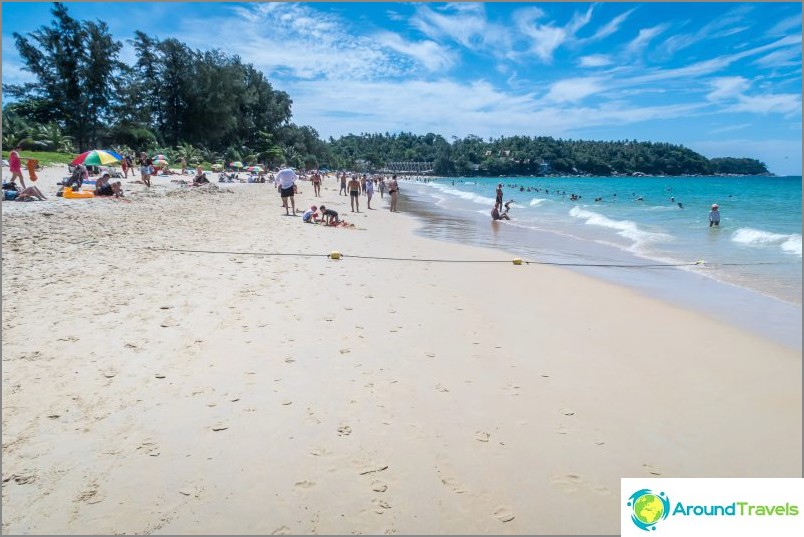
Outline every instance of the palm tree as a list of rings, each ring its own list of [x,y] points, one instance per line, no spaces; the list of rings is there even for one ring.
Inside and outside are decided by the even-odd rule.
[[[38,125],[33,134],[35,144],[50,150],[62,153],[70,153],[74,152],[72,137],[64,134],[58,124],[53,121],[45,125]]]
[[[185,142],[180,142],[176,148],[175,155],[177,160],[185,159],[188,164],[196,164],[201,162],[202,158],[201,152],[190,144]]]

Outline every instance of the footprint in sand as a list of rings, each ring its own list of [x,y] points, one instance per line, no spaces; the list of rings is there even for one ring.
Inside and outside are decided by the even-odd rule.
[[[385,510],[390,509],[391,505],[386,500],[378,499],[373,499],[372,503],[374,507],[374,512],[378,514],[384,514]]]
[[[287,535],[291,534],[291,530],[287,526],[283,525],[272,532],[271,535]]]
[[[560,408],[560,413],[566,416],[572,416],[576,413],[572,410],[567,408],[562,408],[561,410]]]
[[[490,438],[490,433],[482,431],[477,431],[475,436],[476,440],[480,441],[481,442],[489,442]]]
[[[440,384],[437,384],[435,387],[437,391],[442,392],[449,392],[449,389]]]
[[[307,489],[311,488],[315,486],[315,482],[313,482],[306,480],[302,480],[304,481],[296,482],[294,485],[296,488]]]
[[[375,481],[372,485],[372,490],[376,492],[382,493],[387,491],[388,487],[386,484],[378,481]]]
[[[661,470],[651,465],[647,464],[642,464],[643,468],[649,473],[653,475],[658,476],[662,475],[662,474]]]
[[[456,479],[449,477],[443,478],[440,481],[454,492],[458,494],[462,494],[468,491],[463,487],[460,484]]]
[[[340,427],[337,430],[339,436],[343,436],[350,435],[352,432],[351,426],[345,425]]]
[[[493,514],[496,518],[498,518],[501,522],[506,523],[512,521],[515,517],[510,507],[502,505],[496,508]]]

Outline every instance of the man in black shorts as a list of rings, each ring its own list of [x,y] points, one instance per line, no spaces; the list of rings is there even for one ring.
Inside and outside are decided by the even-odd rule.
[[[295,183],[297,176],[295,172],[290,168],[284,168],[277,172],[275,180],[278,186],[282,200],[283,207],[286,209],[286,215],[295,215],[295,201],[294,197],[295,191]],[[290,200],[293,213],[288,213],[288,198]]]
[[[360,183],[356,175],[352,175],[351,179],[347,186],[350,197],[351,209],[352,212],[360,212],[359,207]]]
[[[112,196],[119,197],[123,196],[122,186],[120,181],[112,183],[110,181],[110,173],[104,173],[103,176],[96,181],[96,185],[94,193],[95,196]]]

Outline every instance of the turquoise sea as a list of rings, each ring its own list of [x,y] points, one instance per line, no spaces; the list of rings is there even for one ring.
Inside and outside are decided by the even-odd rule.
[[[515,177],[447,178],[404,181],[402,191],[412,201],[407,208],[427,220],[419,233],[434,238],[502,249],[528,261],[567,264],[573,270],[635,288],[685,307],[691,307],[801,348],[802,262],[802,176],[790,177]],[[504,201],[513,200],[509,221],[492,222],[490,216],[498,183],[504,184]],[[721,226],[709,228],[708,215],[713,202],[720,206]],[[619,264],[642,265],[628,268],[593,266]],[[679,267],[648,267],[643,265],[688,265]]]

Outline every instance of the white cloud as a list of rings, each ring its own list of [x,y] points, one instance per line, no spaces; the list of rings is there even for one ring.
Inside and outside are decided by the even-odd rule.
[[[544,100],[555,102],[577,102],[591,95],[599,93],[605,89],[601,78],[573,78],[561,80],[551,85],[550,89]]]
[[[801,47],[790,47],[788,48],[783,48],[772,52],[756,60],[753,64],[761,67],[770,68],[789,67],[796,66],[801,67]]]
[[[610,65],[614,63],[611,57],[607,55],[600,54],[591,55],[585,56],[580,57],[578,64],[582,67],[601,67]]]
[[[622,24],[636,8],[635,8],[617,16],[608,23],[596,31],[594,35],[584,41],[596,41],[604,38],[617,32]]]
[[[556,26],[553,20],[545,24],[540,24],[535,21],[544,17],[544,11],[537,7],[524,8],[514,13],[518,30],[531,41],[529,51],[545,63],[552,63],[554,52],[564,43],[574,40],[577,32],[590,22],[594,5],[584,13],[576,13],[565,26]]]
[[[447,70],[455,64],[457,60],[456,55],[445,49],[436,43],[432,41],[410,42],[403,39],[398,35],[390,32],[382,32],[375,35],[374,38],[381,45],[413,58],[431,71]]]
[[[197,20],[184,18],[179,34],[188,45],[204,50],[219,48],[231,54],[237,54],[268,74],[282,72],[294,77],[309,79],[349,80],[402,75],[415,67],[408,58],[422,53],[427,47],[408,46],[407,52],[403,57],[389,49],[382,49],[374,39],[355,33],[350,25],[333,15],[320,12],[304,4],[262,3],[230,8],[243,23],[233,25],[230,18]],[[201,26],[217,28],[214,32],[198,33],[195,29]],[[439,59],[431,61],[429,65],[446,60],[442,54]],[[431,52],[438,52],[432,47]]]
[[[748,128],[753,125],[750,123],[741,123],[743,124],[729,125],[725,126],[716,128],[709,130],[709,134],[718,134],[727,132],[731,132]]]
[[[705,97],[710,101],[718,102],[727,99],[736,98],[750,87],[749,81],[742,77],[737,76],[733,77],[722,77],[711,80],[710,85],[712,89]]]
[[[783,35],[791,30],[798,29],[800,30],[802,18],[801,13],[796,14],[781,20],[767,31],[766,35],[773,36]]]
[[[445,14],[438,12],[427,5],[417,5],[416,12],[410,19],[410,24],[430,38],[436,41],[452,40],[463,47],[472,50],[482,50],[498,56],[504,55],[510,48],[510,41],[509,34],[504,27],[487,20],[484,6],[480,4],[448,4],[442,10]]]
[[[730,111],[739,112],[746,112],[763,114],[778,113],[789,115],[801,113],[801,94],[764,94],[766,95],[750,96],[742,95],[738,96],[738,102],[729,108]]]
[[[630,54],[639,54],[650,42],[654,38],[667,29],[667,24],[661,24],[650,28],[645,28],[640,30],[637,37],[632,40],[626,47],[626,51]]]

